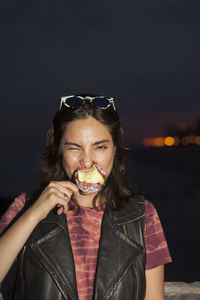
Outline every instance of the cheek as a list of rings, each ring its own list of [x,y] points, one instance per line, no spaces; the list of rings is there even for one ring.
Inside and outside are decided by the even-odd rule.
[[[112,153],[108,154],[110,155],[103,156],[97,160],[97,161],[106,173],[107,177],[111,171],[113,164],[114,158],[114,154]]]
[[[77,164],[77,158],[72,155],[71,155],[68,153],[64,153],[63,156],[63,166],[68,175],[69,176],[71,177],[73,173],[76,168]]]

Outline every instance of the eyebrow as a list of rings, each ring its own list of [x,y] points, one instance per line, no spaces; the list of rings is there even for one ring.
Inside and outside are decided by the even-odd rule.
[[[75,146],[81,148],[81,146],[75,143],[70,142],[66,142],[65,141],[64,146]]]
[[[94,145],[98,145],[104,143],[110,142],[111,141],[107,139],[103,139],[105,140],[98,141],[94,143]]]
[[[81,148],[81,145],[71,142],[66,142],[65,141],[64,146],[75,146]],[[103,139],[105,140],[101,140],[94,143],[94,146],[104,143],[111,142],[107,139]]]

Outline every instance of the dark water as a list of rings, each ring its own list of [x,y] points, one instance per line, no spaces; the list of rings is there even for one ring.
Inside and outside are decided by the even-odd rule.
[[[199,239],[200,217],[200,147],[187,147],[183,148],[133,148],[129,153],[129,157],[127,165],[129,180],[132,187],[145,196],[145,198],[153,202],[159,214],[162,223],[173,261],[173,263],[166,265],[166,280],[171,281],[182,281],[191,282],[200,280],[200,243]],[[37,157],[33,155],[28,154],[18,153],[16,163],[12,165],[12,169],[7,167],[0,175],[2,197],[11,199],[14,196],[25,190],[30,191],[36,186],[38,181],[36,164]],[[2,199],[0,203],[1,211],[6,208],[9,202]],[[8,166],[7,162],[2,162],[2,165]],[[32,148],[32,153],[36,150]],[[27,163],[23,164],[24,160]]]
[[[183,148],[147,148],[136,148],[130,151],[128,165],[128,173],[131,179],[132,185],[135,188],[156,206],[158,212],[162,223],[173,261],[173,263],[166,265],[166,280],[173,281],[183,281],[190,282],[200,280],[200,240],[199,236],[200,222],[200,147],[188,147]]]

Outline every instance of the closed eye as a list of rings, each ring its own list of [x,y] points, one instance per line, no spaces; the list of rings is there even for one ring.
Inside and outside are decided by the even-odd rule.
[[[71,148],[67,148],[67,150],[81,150],[79,148],[69,147]]]
[[[79,147],[66,145],[65,147],[66,151],[78,151],[81,149]]]

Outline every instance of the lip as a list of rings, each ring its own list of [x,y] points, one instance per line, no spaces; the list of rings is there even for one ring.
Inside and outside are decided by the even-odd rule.
[[[103,184],[99,183],[92,183],[80,182],[78,178],[78,171],[81,170],[85,170],[86,173],[88,173],[95,164],[97,170],[104,179],[106,178],[106,174],[105,172],[98,163],[94,162],[91,168],[87,169],[83,168],[79,168],[75,171],[74,175],[74,179],[76,184],[82,192],[90,194],[93,193],[97,192],[102,188]]]

